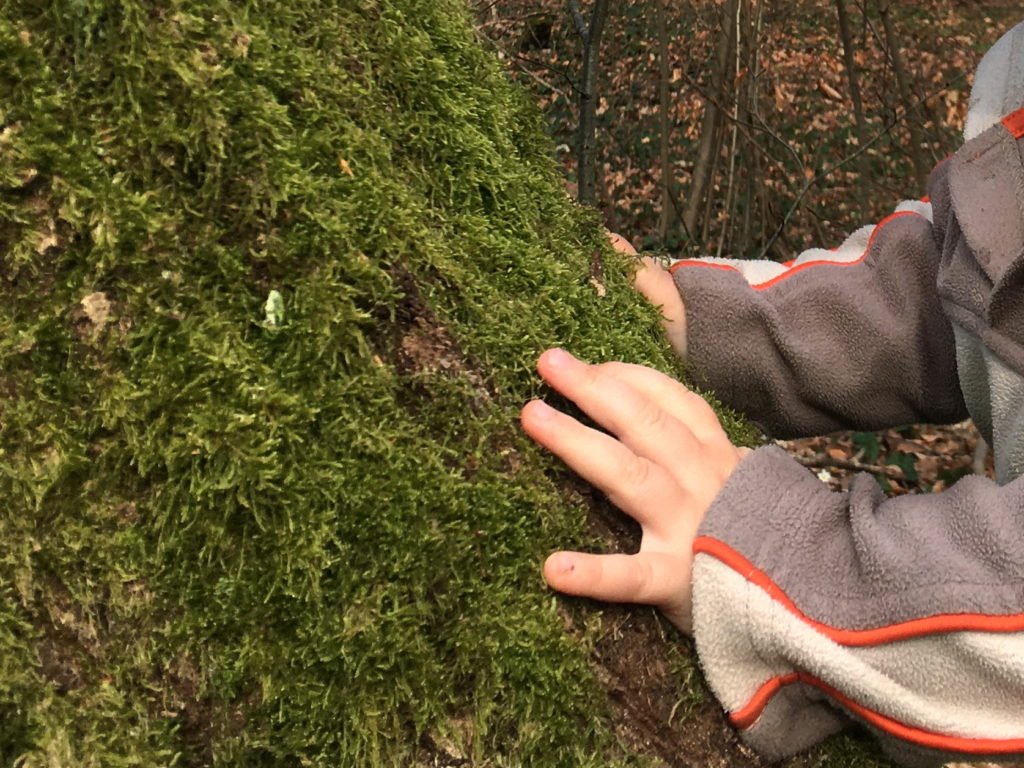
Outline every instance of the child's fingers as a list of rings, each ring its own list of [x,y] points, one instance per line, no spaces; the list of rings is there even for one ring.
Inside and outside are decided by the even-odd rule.
[[[630,255],[636,255],[637,251],[627,239],[620,235],[609,231],[607,235],[612,245],[617,251]]]
[[[545,562],[543,571],[545,579],[552,588],[565,593],[610,602],[624,602],[666,606],[678,601],[688,590],[690,570],[685,559],[658,552],[644,552],[633,555],[616,554],[598,555],[564,551],[552,554]]]
[[[638,456],[613,437],[585,426],[541,401],[533,401],[523,408],[521,420],[525,431],[535,440],[560,458],[573,470],[604,493],[612,503],[638,521],[644,528],[659,536],[666,536],[678,514],[687,508],[687,496],[666,470],[648,460]]]
[[[671,345],[680,356],[685,358],[687,350],[686,339],[686,317],[685,306],[671,274],[654,260],[649,257],[643,257],[641,267],[637,272],[634,279],[634,287],[654,305],[661,308],[664,327]]]
[[[688,427],[703,444],[722,437],[724,433],[717,415],[711,407],[704,399],[681,383],[660,372],[642,366],[618,362],[603,363],[596,367],[641,393]]]
[[[596,421],[614,434],[637,455],[657,463],[663,462],[667,454],[684,461],[698,450],[699,444],[688,426],[665,411],[659,404],[600,368],[583,363],[564,350],[557,349],[544,352],[537,366],[546,381],[571,400]]]
[[[671,273],[664,269],[655,259],[645,256],[640,259],[641,264],[634,277],[634,287],[652,303],[656,306],[670,307],[682,301],[673,279]]]

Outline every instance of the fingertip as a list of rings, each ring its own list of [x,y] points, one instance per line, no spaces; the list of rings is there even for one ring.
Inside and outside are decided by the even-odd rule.
[[[552,554],[547,558],[543,566],[543,576],[548,585],[557,590],[564,591],[576,568],[575,558],[571,552],[560,551]]]
[[[543,378],[544,372],[548,364],[548,361],[555,349],[551,348],[541,353],[537,360],[536,367],[537,370]]]
[[[520,409],[519,416],[519,420],[521,425],[525,426],[530,417],[530,414],[533,408],[533,403],[537,402],[536,399],[528,402]]]
[[[553,348],[544,352],[539,359],[537,367],[542,378],[549,384],[560,390],[567,380],[566,376],[580,370],[582,363],[569,352],[561,348]]]
[[[636,255],[637,252],[634,246],[624,237],[616,233],[608,232],[607,234],[612,246],[618,251],[630,255]]]
[[[546,571],[559,574],[571,573],[575,568],[575,562],[573,553],[564,551],[560,551],[554,553],[548,557],[545,566]]]
[[[520,416],[520,421],[525,427],[534,424],[549,422],[554,418],[556,411],[541,400],[532,400],[521,409]]]
[[[642,257],[641,262],[642,266],[634,275],[634,287],[654,303],[663,304],[669,290],[674,290],[674,281],[670,273],[659,263],[651,257]]]
[[[565,365],[574,360],[573,356],[568,352],[561,348],[557,347],[546,350],[540,357],[538,361],[538,368],[542,366],[548,369],[564,367]]]

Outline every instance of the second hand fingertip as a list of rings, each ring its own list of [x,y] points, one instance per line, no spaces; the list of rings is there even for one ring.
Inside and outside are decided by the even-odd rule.
[[[550,406],[542,400],[534,400],[529,403],[523,408],[522,415],[534,421],[544,422],[549,421],[555,416],[556,411]]]
[[[571,573],[575,570],[575,561],[571,554],[567,552],[556,552],[549,556],[545,564],[545,573],[549,573],[553,575],[565,575]]]
[[[561,348],[553,348],[546,351],[542,357],[543,362],[548,366],[554,368],[560,368],[565,366],[572,360],[572,356],[565,350]]]

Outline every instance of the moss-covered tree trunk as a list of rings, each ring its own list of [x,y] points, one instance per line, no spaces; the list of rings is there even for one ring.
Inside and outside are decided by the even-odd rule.
[[[287,3],[168,0],[8,0],[0,4],[0,763],[24,766],[262,766],[466,765],[605,765],[636,762],[633,747],[668,759],[685,745],[665,723],[694,707],[693,665],[683,645],[651,645],[664,630],[649,612],[597,614],[555,601],[539,581],[538,562],[553,546],[592,545],[627,528],[616,516],[587,528],[588,509],[605,507],[520,435],[516,412],[540,387],[531,366],[542,349],[559,343],[592,360],[622,359],[672,368],[655,316],[629,289],[630,267],[608,251],[599,225],[565,197],[535,111],[478,43],[460,0],[293,0]],[[600,284],[590,273],[595,249],[604,250]],[[668,711],[642,705],[655,686]]]

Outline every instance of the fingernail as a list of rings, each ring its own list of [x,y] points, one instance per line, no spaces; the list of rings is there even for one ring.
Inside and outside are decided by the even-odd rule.
[[[538,400],[533,402],[531,408],[532,416],[535,420],[542,421],[548,421],[552,419],[556,413],[554,409],[542,401]]]
[[[547,362],[550,367],[563,367],[571,363],[574,358],[567,352],[560,348],[553,348],[547,354]]]
[[[553,572],[561,574],[566,574],[572,572],[575,566],[572,556],[568,553],[560,552],[552,555],[549,561]]]

